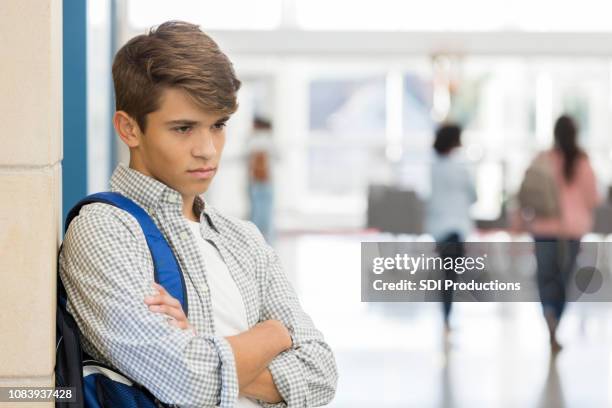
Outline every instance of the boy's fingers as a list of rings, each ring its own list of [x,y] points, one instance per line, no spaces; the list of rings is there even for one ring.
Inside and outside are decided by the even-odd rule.
[[[150,305],[149,308],[152,311],[158,313],[162,313],[167,315],[177,320],[182,321],[186,321],[187,319],[185,315],[182,310],[164,305]]]
[[[161,285],[156,282],[153,282],[153,284],[154,288],[158,290],[161,293],[159,294],[165,295],[163,294],[169,295],[165,288]]]
[[[169,305],[173,307],[179,307],[181,303],[177,300],[168,295],[156,295],[154,296],[149,296],[145,297],[145,303],[152,304],[165,304]]]
[[[145,297],[145,303],[150,305],[153,304],[165,304],[177,308],[182,308],[182,306],[178,300],[167,294],[159,294],[161,295],[149,296]]]
[[[152,312],[165,314],[168,318],[168,322],[172,325],[184,329],[188,329],[190,326],[186,316],[179,301],[170,295],[168,293],[161,285],[154,283],[153,285],[154,289],[158,290],[159,294],[152,296],[147,296],[144,301]]]

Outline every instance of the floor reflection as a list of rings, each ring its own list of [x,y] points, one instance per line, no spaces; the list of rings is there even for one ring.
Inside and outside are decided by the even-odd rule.
[[[574,303],[569,305],[558,334],[565,348],[555,359],[550,357],[546,330],[538,303],[455,303],[452,321],[454,328],[446,342],[443,335],[441,304],[435,303],[361,303],[360,298],[360,242],[377,238],[353,236],[300,236],[280,240],[278,247],[282,262],[297,288],[303,305],[336,352],[340,375],[338,393],[331,407],[389,407],[448,408],[513,407],[556,408],[612,407],[612,314],[608,303]]]

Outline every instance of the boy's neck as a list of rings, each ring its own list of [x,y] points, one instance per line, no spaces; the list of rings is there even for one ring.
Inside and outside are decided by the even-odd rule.
[[[185,217],[190,220],[195,222],[199,222],[199,217],[195,214],[194,209],[194,203],[195,197],[182,196],[183,204],[182,212],[184,216]]]

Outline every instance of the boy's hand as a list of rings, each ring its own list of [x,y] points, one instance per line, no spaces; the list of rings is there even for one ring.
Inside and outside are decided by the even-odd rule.
[[[262,322],[258,323],[260,325],[264,325],[274,327],[275,331],[282,340],[281,345],[282,343],[283,351],[287,350],[293,347],[293,341],[289,331],[285,325],[281,321],[277,320],[267,320]]]
[[[149,306],[149,310],[158,313],[162,313],[168,316],[168,322],[172,325],[184,329],[191,329],[195,335],[195,330],[190,324],[183,310],[180,302],[169,294],[162,286],[154,282],[153,285],[155,289],[159,292],[157,295],[145,297],[144,303]]]

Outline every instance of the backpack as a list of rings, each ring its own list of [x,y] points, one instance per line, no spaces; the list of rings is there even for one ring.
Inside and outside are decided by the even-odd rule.
[[[521,209],[529,211],[536,217],[547,218],[555,218],[560,216],[560,208],[558,194],[558,188],[551,166],[549,158],[545,155],[541,155],[534,160],[527,169],[518,194],[518,198]]]
[[[66,308],[67,295],[59,274],[59,263],[58,265],[57,286],[56,339],[56,356],[55,377],[56,387],[74,387],[76,402],[56,402],[55,408],[103,408],[107,407],[120,408],[150,408],[171,406],[161,402],[142,386],[119,372],[115,369],[97,361],[82,350],[80,340],[81,334],[75,321]],[[139,223],[145,236],[154,263],[154,279],[167,290],[169,294],[179,300],[186,315],[188,311],[187,297],[184,278],[177,261],[169,245],[149,215],[133,201],[118,193],[112,192],[103,192],[87,196],[76,204],[67,215],[64,233],[68,230],[71,221],[77,216],[84,205],[99,202],[115,206],[131,214]]]
[[[253,179],[258,182],[265,182],[269,181],[270,177],[270,167],[268,155],[265,151],[258,151],[253,153],[252,152],[250,166]]]

